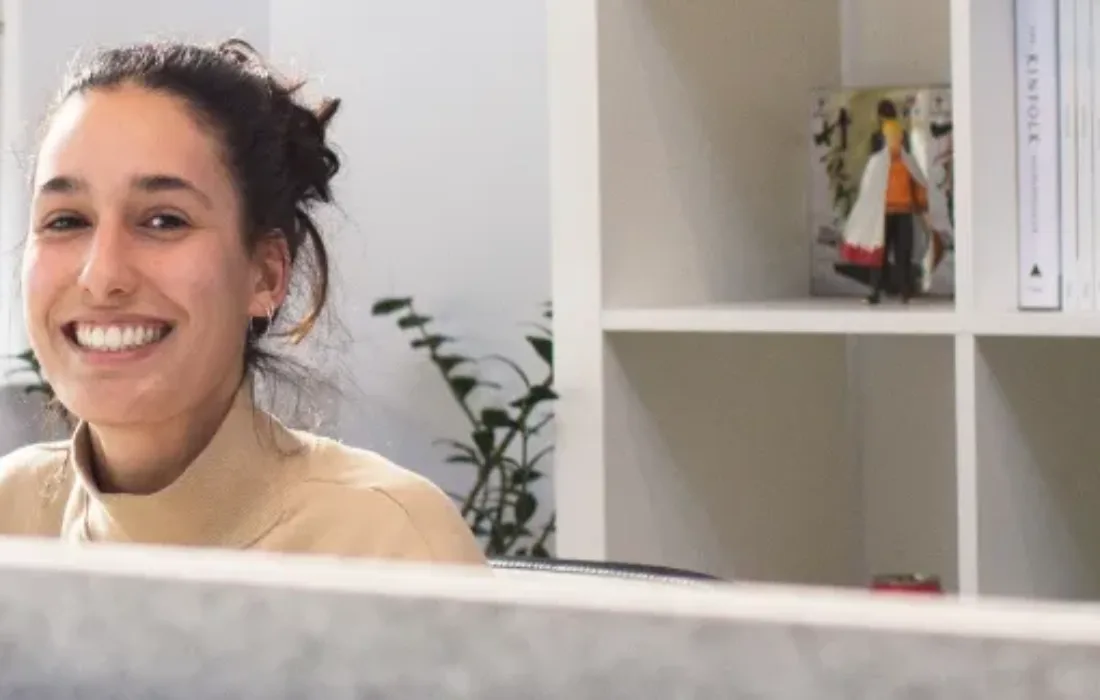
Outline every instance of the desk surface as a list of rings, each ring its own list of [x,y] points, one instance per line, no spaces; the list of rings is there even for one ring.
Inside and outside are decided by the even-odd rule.
[[[0,540],[0,697],[280,698],[284,697],[491,698],[838,698],[1100,698],[1100,610],[1095,606],[880,596],[865,593],[737,585],[709,589],[560,577],[473,574],[457,570],[345,562],[293,557],[105,546],[75,549],[54,543]]]

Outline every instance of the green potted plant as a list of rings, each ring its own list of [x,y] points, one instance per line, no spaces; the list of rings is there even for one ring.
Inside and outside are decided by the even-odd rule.
[[[552,445],[545,444],[544,431],[553,419],[552,404],[557,397],[553,388],[553,341],[549,322],[553,315],[548,303],[542,314],[545,323],[536,325],[536,332],[525,338],[544,371],[535,378],[513,359],[496,354],[476,359],[460,352],[457,338],[437,331],[432,317],[418,312],[411,297],[392,297],[378,300],[371,309],[374,316],[395,316],[398,329],[411,335],[410,347],[423,354],[436,369],[467,422],[469,431],[463,439],[447,438],[435,441],[447,451],[445,462],[468,466],[473,470],[471,487],[465,494],[451,494],[475,536],[484,542],[486,556],[509,555],[549,558],[548,541],[555,528],[555,517],[552,513],[541,522],[535,522],[539,501],[530,487],[545,476],[544,465],[552,452]],[[503,363],[518,379],[520,389],[511,393],[503,385],[485,380],[478,369],[485,362]]]

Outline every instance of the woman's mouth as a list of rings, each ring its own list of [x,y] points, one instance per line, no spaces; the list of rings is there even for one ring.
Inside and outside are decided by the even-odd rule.
[[[70,341],[83,350],[100,353],[118,353],[137,350],[154,345],[164,340],[172,332],[172,325],[162,322],[106,324],[75,322],[66,325],[65,332]]]

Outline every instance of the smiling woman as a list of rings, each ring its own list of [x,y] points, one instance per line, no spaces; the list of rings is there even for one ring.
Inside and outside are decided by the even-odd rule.
[[[313,209],[332,200],[330,183],[341,165],[325,134],[339,103],[329,100],[313,111],[296,101],[296,86],[285,84],[247,44],[234,40],[212,47],[175,43],[141,44],[103,51],[70,75],[48,120],[36,160],[31,221],[23,259],[24,314],[32,347],[58,399],[79,421],[70,441],[30,446],[0,459],[0,535],[54,536],[72,540],[225,547],[483,564],[484,559],[453,503],[432,484],[374,454],[287,427],[254,403],[253,378],[275,362],[264,344],[301,341],[313,328],[328,299],[328,255]],[[306,313],[285,319],[292,289],[307,290]]]

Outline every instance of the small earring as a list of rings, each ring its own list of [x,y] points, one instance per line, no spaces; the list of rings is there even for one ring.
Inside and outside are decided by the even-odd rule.
[[[274,305],[270,304],[266,307],[265,315],[261,317],[251,317],[249,320],[249,328],[251,333],[257,337],[267,334],[273,326],[276,309]]]

